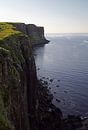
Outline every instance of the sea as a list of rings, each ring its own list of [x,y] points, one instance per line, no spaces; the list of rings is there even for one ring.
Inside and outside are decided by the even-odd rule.
[[[38,80],[42,78],[48,82],[48,86],[50,90],[54,97],[53,100],[53,104],[60,108],[63,113],[64,116],[67,116],[68,114],[73,115],[88,116],[88,35],[87,33],[81,34],[83,33],[73,33],[65,34],[67,33],[62,34],[61,33],[57,34],[46,34],[46,38],[51,41],[47,44],[35,47],[33,50],[37,71]]]

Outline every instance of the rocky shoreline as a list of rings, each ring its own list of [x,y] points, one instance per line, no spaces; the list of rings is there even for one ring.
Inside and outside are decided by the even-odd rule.
[[[88,118],[82,117],[80,115],[78,116],[71,114],[73,115],[69,115],[65,118],[64,119],[63,114],[60,109],[56,107],[56,106],[52,104],[53,96],[50,92],[50,90],[49,90],[47,81],[43,80],[45,81],[42,80],[45,78],[41,78],[39,82],[38,80],[38,94],[39,102],[38,113],[40,113],[39,120],[39,130],[42,130],[40,129],[45,130],[88,130]],[[49,80],[51,81],[52,80],[53,82],[53,79]]]

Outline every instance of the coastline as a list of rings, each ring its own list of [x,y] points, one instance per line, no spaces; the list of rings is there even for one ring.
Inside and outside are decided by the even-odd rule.
[[[32,45],[30,37],[27,29],[25,24],[16,24],[19,28],[23,30],[23,32],[19,31],[17,27],[12,26],[15,24],[7,23],[0,23],[1,32],[0,33],[0,102],[1,106],[0,113],[0,124],[1,122],[0,129],[3,130],[74,130],[78,130],[76,129],[82,126],[82,122],[84,118],[82,120],[80,116],[68,115],[67,119],[64,119],[63,114],[59,108],[52,104],[53,96],[48,88],[48,84],[45,80],[43,84],[41,81],[38,81],[36,70],[36,67],[34,57],[32,51]],[[44,35],[44,29],[40,27],[37,28],[35,25],[32,25],[33,32],[32,33],[33,38],[38,37],[35,40],[34,44],[38,43],[39,40],[43,42],[45,38]],[[35,35],[35,33],[34,33],[36,29],[38,29]],[[50,83],[54,80],[50,79]],[[44,36],[41,38],[42,34]],[[24,34],[24,30],[26,31]],[[40,33],[37,32],[39,31]]]
[[[86,129],[87,130],[88,124],[88,117],[85,117],[84,115],[84,117],[79,114],[80,115],[77,115],[73,114],[73,113],[69,115],[69,114],[65,117],[63,117],[63,113],[62,112],[61,121],[62,126],[61,130],[85,130]],[[43,86],[47,86],[48,85],[47,81],[44,80],[48,78],[45,78],[44,76],[40,78],[40,81],[43,82]],[[56,108],[57,108],[54,104],[54,111],[55,109]],[[60,114],[58,111],[58,116]],[[54,121],[53,119],[52,123],[52,125]],[[40,70],[40,68],[37,69]],[[52,78],[51,80],[53,80]],[[49,89],[51,89],[50,87]],[[56,129],[55,127],[54,129]]]
[[[71,114],[72,115],[67,115],[67,117],[63,117],[63,114],[59,108],[52,104],[53,96],[50,91],[48,87],[48,85],[47,81],[44,80],[43,82],[43,79],[40,79],[38,87],[39,85],[40,87],[38,91],[39,91],[39,96],[38,94],[39,99],[41,99],[39,111],[38,111],[42,117],[40,117],[41,119],[39,125],[40,123],[39,128],[40,128],[39,130],[43,129],[46,130],[50,130],[48,129],[54,130],[52,129],[56,130],[58,129],[59,130],[87,130],[88,126],[88,117],[83,117],[79,115],[75,115]],[[48,120],[48,124],[44,121],[47,120]],[[43,101],[43,105],[42,107],[42,103]],[[41,94],[42,96],[42,97],[40,96]],[[51,119],[52,117],[52,121]],[[50,119],[50,123],[49,121]]]

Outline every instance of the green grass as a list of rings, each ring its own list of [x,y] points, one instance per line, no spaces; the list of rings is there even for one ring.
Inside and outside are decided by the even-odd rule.
[[[0,22],[0,40],[2,40],[12,35],[15,35],[22,34],[22,32],[16,30],[16,26],[15,28],[11,23]]]

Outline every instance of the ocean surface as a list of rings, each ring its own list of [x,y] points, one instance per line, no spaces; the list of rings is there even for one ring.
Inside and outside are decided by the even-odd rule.
[[[36,61],[37,74],[39,79],[43,77],[43,79],[48,81],[50,90],[53,94],[54,96],[53,103],[62,110],[63,114],[65,115],[72,114],[79,115],[88,116],[88,34],[47,34],[47,39],[50,40],[49,44],[47,44],[43,46],[39,46],[35,48],[34,47],[35,63]],[[52,79],[54,80],[50,82],[50,79]]]

